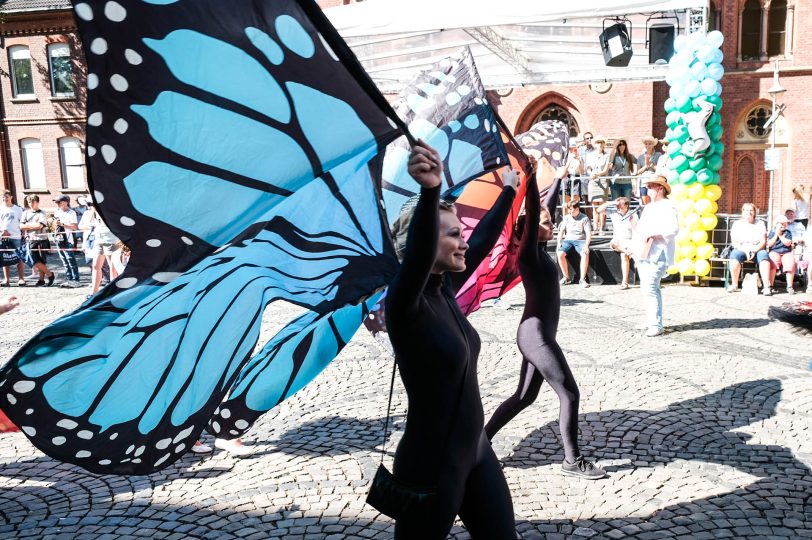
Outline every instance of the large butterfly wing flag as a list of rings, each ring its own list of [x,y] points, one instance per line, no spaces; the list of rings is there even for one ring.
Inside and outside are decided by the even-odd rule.
[[[307,308],[315,321],[294,321],[288,332],[299,348],[295,365],[282,362],[276,373],[284,392],[303,384],[319,359],[302,351],[320,317],[367,309],[359,302],[390,281],[397,266],[368,161],[402,132],[402,124],[314,3],[306,0],[269,2],[202,0],[187,2],[157,0],[108,2],[99,0],[74,4],[88,63],[88,163],[94,197],[111,229],[134,250],[125,274],[72,314],[61,318],[32,339],[0,371],[0,406],[38,448],[51,456],[99,473],[146,474],[171,464],[189,448],[232,386],[258,341],[261,317],[267,304],[280,298]]]
[[[555,121],[548,121],[535,124],[528,132],[514,139],[499,118],[500,132],[509,155],[511,167],[519,172],[522,183],[501,235],[491,252],[461,288],[456,297],[462,311],[467,315],[477,310],[483,301],[502,296],[520,282],[517,260],[518,242],[513,239],[513,230],[523,203],[529,164],[525,152],[537,158],[537,177],[540,190],[547,188],[553,183],[556,168],[563,163],[569,139],[565,124]],[[469,237],[481,219],[493,205],[502,189],[501,175],[494,171],[469,182],[456,202],[458,216],[464,227],[464,237]]]
[[[446,58],[419,74],[399,95],[393,105],[400,117],[407,123],[410,133],[416,138],[420,138],[436,149],[443,160],[446,191],[482,174],[481,173],[507,164],[507,155],[502,139],[499,135],[494,113],[488,102],[470,50],[467,46],[450,58]],[[410,149],[404,137],[388,147],[383,164],[383,198],[390,224],[396,220],[404,203],[419,191],[413,179],[408,175],[407,166]]]
[[[362,320],[373,333],[383,329],[382,296],[378,294],[363,306],[349,306],[329,314],[307,313],[296,322],[302,331],[294,332],[292,327],[279,332],[241,371],[226,400],[217,410],[207,430],[222,437],[231,438],[243,435],[259,417],[314,378],[336,355],[356,331]],[[506,150],[497,131],[493,112],[486,100],[484,90],[470,52],[466,47],[456,55],[441,61],[427,71],[420,73],[396,101],[395,107],[401,117],[407,119],[412,136],[422,138],[439,151],[444,159],[446,183],[449,189],[459,185],[488,169],[507,162]],[[416,184],[407,172],[407,163],[410,150],[406,138],[402,137],[388,148],[382,164],[383,196],[390,220],[396,220],[404,201],[416,194]]]

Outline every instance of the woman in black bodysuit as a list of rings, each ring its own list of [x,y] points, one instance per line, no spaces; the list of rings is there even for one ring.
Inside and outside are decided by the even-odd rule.
[[[445,538],[458,514],[472,537],[493,540],[516,538],[513,508],[510,493],[499,463],[484,434],[484,416],[477,379],[477,360],[480,348],[479,336],[458,308],[454,294],[489,252],[498,238],[515,197],[517,176],[514,171],[505,172],[503,193],[466,243],[462,236],[462,226],[452,209],[439,209],[442,163],[436,152],[421,141],[413,148],[408,171],[421,186],[421,193],[410,224],[402,265],[389,288],[385,303],[388,330],[408,398],[408,410],[405,431],[396,451],[393,472],[398,479],[417,488],[436,488],[438,506],[415,522],[396,521],[395,538],[433,539]]]
[[[576,382],[556,338],[560,312],[560,290],[557,267],[546,252],[546,242],[553,238],[551,217],[556,209],[560,180],[556,180],[549,189],[542,214],[536,177],[534,173],[528,181],[525,204],[526,216],[517,223],[517,234],[521,235],[518,264],[526,294],[525,308],[517,331],[517,343],[523,357],[518,388],[515,393],[499,406],[485,428],[489,441],[506,424],[537,399],[542,384],[546,379],[560,399],[559,425],[565,456],[561,473],[591,479],[603,478],[606,473],[582,457],[577,444],[579,393]]]

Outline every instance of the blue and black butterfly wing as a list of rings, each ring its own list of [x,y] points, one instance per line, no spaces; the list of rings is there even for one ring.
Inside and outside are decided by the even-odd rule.
[[[367,162],[398,134],[397,118],[311,2],[155,2],[82,2],[75,5],[88,60],[88,158],[94,194],[111,229],[133,248],[132,262],[123,276],[77,311],[58,320],[27,343],[0,372],[0,398],[9,417],[47,454],[99,473],[146,474],[170,464],[186,451],[226,394],[257,342],[261,316],[268,303],[281,298],[323,315],[357,302],[390,280],[396,266]]]
[[[501,139],[493,111],[488,101],[470,50],[467,46],[451,57],[444,59],[418,75],[399,95],[393,105],[396,111],[408,126],[410,133],[416,138],[421,138],[437,150],[444,162],[445,189],[449,191],[484,172],[508,164],[507,152]],[[404,203],[418,192],[407,171],[409,146],[404,137],[390,145],[386,153],[382,169],[383,198],[390,224],[396,220]]]
[[[243,367],[226,400],[217,408],[207,430],[219,437],[234,438],[244,435],[260,416],[294,394],[315,378],[338,354],[350,340],[382,294],[378,293],[359,304],[346,306],[326,315],[308,312],[282,330],[257,354]]]

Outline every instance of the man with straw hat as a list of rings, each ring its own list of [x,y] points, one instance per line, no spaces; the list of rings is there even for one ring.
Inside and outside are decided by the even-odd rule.
[[[638,328],[645,329],[646,337],[655,337],[663,334],[662,313],[662,299],[660,283],[668,268],[674,264],[675,246],[675,238],[679,230],[679,216],[676,206],[666,197],[670,194],[671,189],[665,177],[658,175],[646,179],[646,187],[652,202],[645,207],[634,231],[635,256],[637,269],[640,279],[640,288],[643,298],[645,320]]]

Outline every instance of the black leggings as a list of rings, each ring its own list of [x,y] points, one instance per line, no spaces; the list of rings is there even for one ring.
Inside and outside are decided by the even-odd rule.
[[[472,539],[514,540],[516,537],[514,515],[511,496],[499,462],[492,448],[483,434],[477,448],[477,457],[476,462],[465,477],[450,478],[437,488],[440,507],[433,515],[425,516],[417,522],[397,521],[395,528],[395,539],[446,539],[458,514]]]
[[[543,381],[546,380],[559,397],[560,403],[559,425],[565,456],[569,462],[573,462],[580,454],[577,442],[578,434],[578,421],[579,391],[573,375],[559,346],[555,340],[522,347],[521,339],[519,344],[523,354],[519,384],[516,392],[499,406],[485,427],[488,440],[492,439],[498,431],[524,409],[534,402],[538,395]]]

